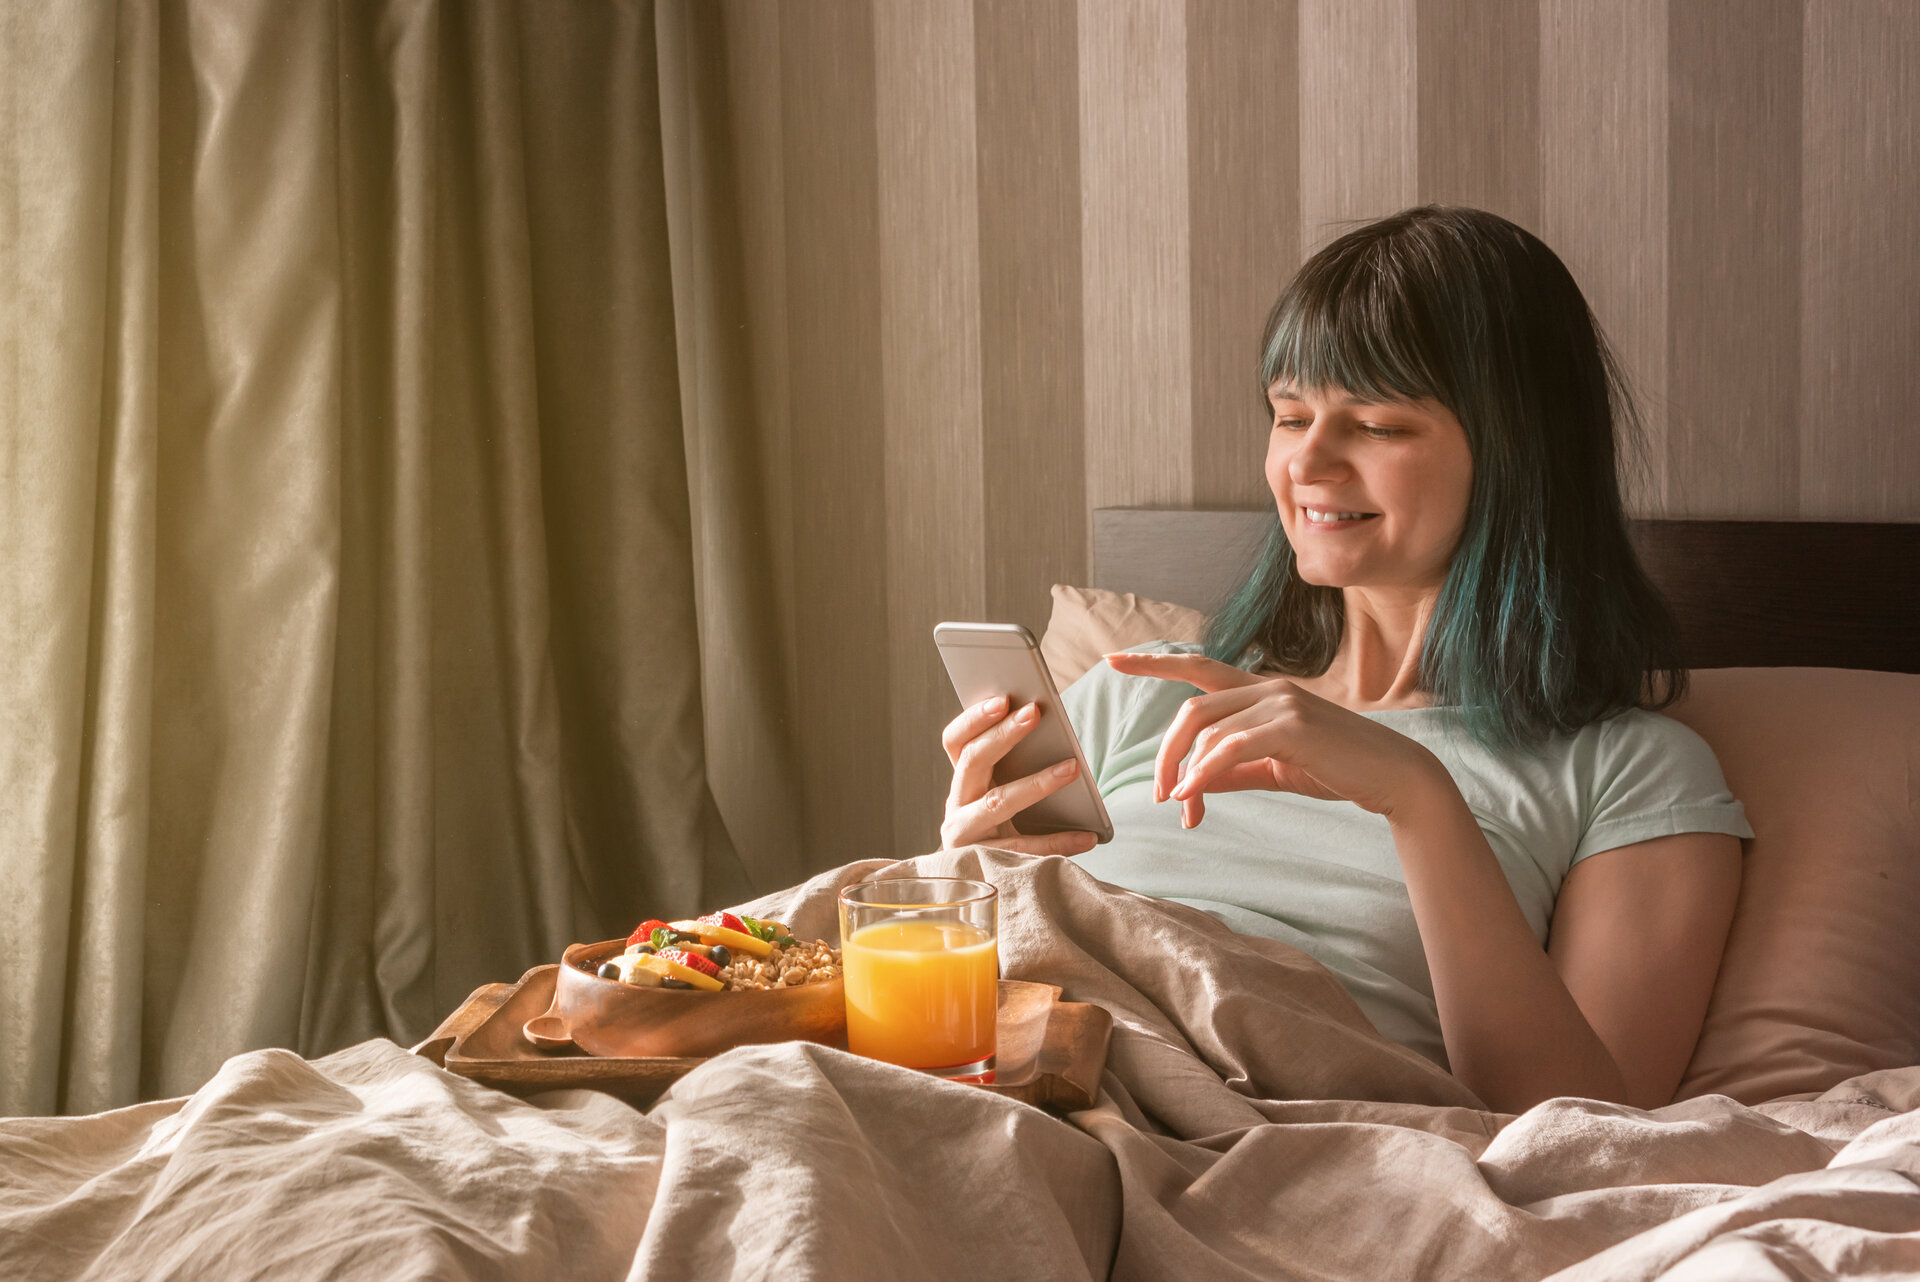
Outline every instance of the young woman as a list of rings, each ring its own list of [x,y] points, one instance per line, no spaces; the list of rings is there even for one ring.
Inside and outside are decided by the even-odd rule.
[[[1580,291],[1553,251],[1521,228],[1482,211],[1422,206],[1358,229],[1313,256],[1284,290],[1267,323],[1260,372],[1273,423],[1265,470],[1279,518],[1264,561],[1211,622],[1206,648],[1159,644],[1109,659],[1062,694],[1116,826],[1115,840],[1095,852],[1090,834],[1018,837],[1008,818],[1071,779],[1046,772],[993,788],[992,766],[1039,718],[1000,699],[962,711],[943,736],[954,770],[943,840],[1075,855],[1101,880],[1203,908],[1234,929],[1294,943],[1334,971],[1382,1033],[1446,1065],[1493,1108],[1512,1112],[1563,1094],[1655,1107],[1670,1100],[1697,1039],[1734,910],[1746,822],[1705,742],[1656,712],[1685,687],[1672,620],[1630,551],[1616,476],[1616,427],[1633,427],[1631,403]]]

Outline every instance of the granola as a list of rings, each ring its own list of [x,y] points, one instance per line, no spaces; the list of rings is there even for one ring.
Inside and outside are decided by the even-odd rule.
[[[784,922],[749,919],[722,912],[680,922],[644,921],[629,935],[627,952],[602,964],[596,972],[600,977],[638,986],[723,991],[767,990],[828,981],[841,976],[841,954],[824,940],[802,941],[793,937]]]

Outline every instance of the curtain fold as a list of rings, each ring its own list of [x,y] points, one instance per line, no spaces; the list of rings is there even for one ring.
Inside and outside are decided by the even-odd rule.
[[[272,1044],[314,1055],[371,1035],[416,1040],[479,983],[507,979],[647,914],[686,913],[785,883],[804,863],[791,843],[792,768],[778,716],[743,710],[784,670],[760,572],[752,415],[686,421],[672,263],[654,7],[641,1],[564,7],[395,0],[289,5],[273,0],[124,0],[1,10],[5,167],[0,173],[0,585],[0,1114],[89,1111],[194,1089],[232,1052]],[[733,792],[724,818],[706,779],[710,720]]]
[[[156,341],[156,138],[135,122],[154,118],[156,23],[152,7],[130,3],[77,9],[56,26],[14,6],[0,23],[0,133],[6,180],[0,203],[0,521],[0,889],[0,1111],[49,1111],[63,1089],[94,1107],[130,1099],[137,1081],[141,991],[112,977],[141,967],[152,671]],[[92,1016],[70,1026],[62,1012],[83,1003]]]
[[[661,116],[682,419],[689,464],[696,595],[703,649],[709,780],[755,885],[785,886],[844,859],[843,850],[806,848],[807,819],[796,756],[800,742],[820,738],[797,733],[792,714],[799,700],[793,584],[791,437],[784,383],[785,296],[766,223],[779,206],[764,172],[755,172],[735,137],[744,130],[777,136],[779,85],[756,82],[752,60],[729,56],[729,41],[778,42],[780,8],[666,0],[658,9]]]

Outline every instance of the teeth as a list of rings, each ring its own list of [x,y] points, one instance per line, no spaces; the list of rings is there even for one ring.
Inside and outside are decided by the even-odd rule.
[[[1308,520],[1313,523],[1325,523],[1363,519],[1370,514],[1357,512],[1327,513],[1319,512],[1309,508],[1305,509]]]

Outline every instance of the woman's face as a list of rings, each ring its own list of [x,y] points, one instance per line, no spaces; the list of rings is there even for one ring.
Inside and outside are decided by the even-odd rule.
[[[1275,419],[1264,469],[1301,578],[1312,584],[1334,587],[1438,589],[1464,530],[1472,478],[1472,458],[1464,430],[1450,411],[1432,399],[1411,403],[1365,403],[1336,390],[1310,392],[1281,382],[1268,388]]]

